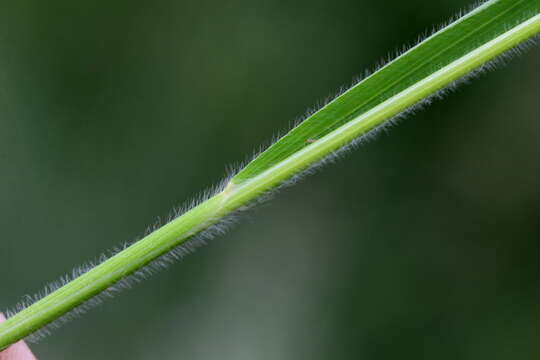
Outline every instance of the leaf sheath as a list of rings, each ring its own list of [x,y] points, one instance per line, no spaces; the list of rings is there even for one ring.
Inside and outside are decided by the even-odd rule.
[[[194,235],[218,222],[223,218],[315,164],[342,147],[461,78],[540,32],[540,0],[494,0],[488,2],[436,33],[356,85],[319,110],[240,170],[221,191],[119,253],[13,316],[0,325],[0,350],[8,346],[63,316],[75,308],[189,239]]]

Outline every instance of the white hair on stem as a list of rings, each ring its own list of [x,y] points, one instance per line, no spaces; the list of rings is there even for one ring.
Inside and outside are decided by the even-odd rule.
[[[400,120],[424,108],[436,100],[442,99],[461,85],[482,74],[495,69],[508,63],[510,59],[525,52],[539,40],[540,36],[536,36],[507,51],[503,54],[488,62],[428,97],[420,101],[361,136],[351,141],[282,183],[278,186],[260,195],[256,199],[223,218],[217,222],[124,278],[27,337],[28,342],[36,342],[48,335],[51,331],[79,316],[125,289],[129,289],[135,284],[147,278],[194,251],[216,237],[226,233],[228,229],[240,219],[242,213],[256,205],[267,200],[282,188],[293,185],[307,175],[312,174],[325,165],[332,163],[353,149],[366,142],[373,139],[382,132],[386,132]],[[49,283],[40,291],[33,296],[29,295],[24,296],[20,302],[5,313],[8,318],[55,291],[136,242],[125,243],[92,261],[83,264],[73,269],[71,273],[60,277],[57,281]],[[192,208],[223,191],[235,174],[244,167],[242,166],[227,166],[227,176],[223,181],[194,198],[184,206],[173,209],[168,218],[168,222],[180,216]],[[352,87],[404,53],[412,49],[415,45],[404,48],[388,61],[380,64],[371,71],[365,71],[363,75],[354,79],[351,86],[343,86],[334,94],[307,111],[303,116],[295,120],[291,127],[296,126]],[[435,33],[470,11],[487,2],[481,1],[468,10],[460,12],[449,21],[433,31]],[[163,225],[159,217],[146,231],[145,236]],[[268,147],[261,147],[260,151],[243,164],[249,163]],[[275,136],[268,146],[278,141],[281,136]],[[418,43],[426,39],[419,38]]]

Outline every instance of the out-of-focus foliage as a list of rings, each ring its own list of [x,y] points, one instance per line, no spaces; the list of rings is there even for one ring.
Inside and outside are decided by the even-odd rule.
[[[254,212],[235,230],[176,265],[58,331],[33,349],[41,358],[190,359],[304,359],[351,358],[529,359],[540,352],[536,334],[540,331],[540,268],[539,264],[540,166],[536,158],[540,145],[537,68],[540,54],[538,47],[509,66],[478,81],[399,125],[389,136],[383,136]],[[225,172],[224,165],[240,161],[315,102],[393,50],[467,5],[468,1],[313,1],[141,2],[118,0],[84,2],[24,0],[0,3],[0,218],[2,230],[0,308],[7,308],[42,285],[108,249],[138,236],[161,215],[219,179]]]

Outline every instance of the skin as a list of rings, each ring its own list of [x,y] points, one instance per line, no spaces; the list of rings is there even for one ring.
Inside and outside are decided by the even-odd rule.
[[[0,352],[0,360],[36,360],[36,358],[31,351],[27,345],[24,341],[19,341],[5,350]],[[6,320],[4,315],[0,312],[0,323]]]

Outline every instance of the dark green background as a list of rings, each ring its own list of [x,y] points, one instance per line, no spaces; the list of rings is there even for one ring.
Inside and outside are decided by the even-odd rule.
[[[540,355],[540,163],[539,46],[504,68],[485,76],[407,120],[386,134],[250,213],[239,226],[195,254],[56,331],[33,348],[40,359],[370,359],[529,359]],[[0,309],[10,308],[21,298],[105,251],[140,235],[158,217],[220,180],[227,164],[239,163],[311,106],[397,48],[440,23],[470,2],[466,0],[423,1],[256,1],[63,1],[19,0],[0,3]]]

